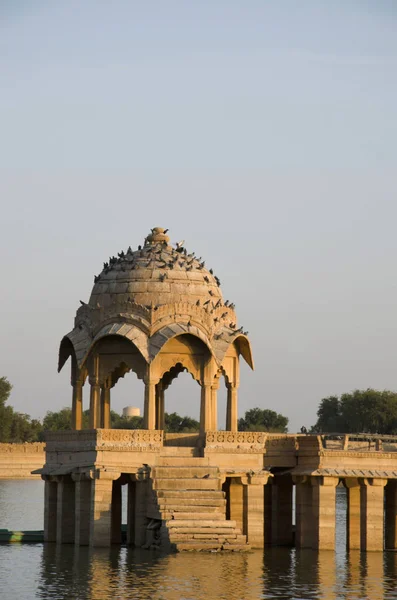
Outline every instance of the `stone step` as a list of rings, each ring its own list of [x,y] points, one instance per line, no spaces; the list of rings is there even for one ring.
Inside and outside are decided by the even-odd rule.
[[[193,513],[189,512],[181,512],[177,511],[173,512],[167,511],[162,513],[163,519],[168,520],[185,520],[183,521],[192,520],[197,520],[199,519],[205,521],[209,520],[214,521],[225,521],[225,514],[222,512],[219,513],[215,512],[197,512]]]
[[[153,489],[158,490],[182,490],[180,491],[189,490],[221,490],[221,483],[220,479],[214,478],[202,478],[198,479],[192,478],[156,478],[153,481]]]
[[[221,490],[200,490],[199,492],[192,490],[161,489],[157,489],[156,492],[158,498],[165,499],[170,499],[177,498],[182,500],[184,499],[188,500],[192,499],[196,500],[209,499],[225,499],[225,493]]]
[[[216,515],[215,519],[221,518],[226,519],[225,508],[223,507],[199,506],[192,506],[194,507],[178,505],[174,507],[175,506],[169,506],[159,505],[156,512],[160,512],[163,520],[165,519],[172,518],[174,514],[176,518],[181,518],[177,515],[188,514],[197,519],[202,518],[205,514],[212,515]]]
[[[180,447],[172,446],[163,446],[161,449],[160,457],[181,457],[200,458],[199,449],[194,447],[188,447],[178,446]]]
[[[230,532],[231,529],[236,529],[236,521],[221,520],[213,519],[214,518],[203,520],[194,518],[192,519],[178,519],[166,520],[166,524],[167,528],[171,531],[171,529],[186,528],[190,530],[207,528],[222,529],[222,531]],[[202,533],[201,531],[196,533]],[[206,531],[202,532],[206,534]]]
[[[223,534],[211,533],[203,534],[197,533],[193,534],[187,533],[175,533],[170,536],[170,540],[174,543],[179,541],[200,540],[215,540],[221,543],[226,543],[226,541],[230,541],[232,543],[241,543],[237,541],[237,536],[231,536],[231,535],[227,537]]]
[[[157,465],[152,468],[151,475],[152,479],[177,478],[196,478],[200,479],[205,478],[217,478],[220,470],[216,467],[202,466],[161,466]]]
[[[230,544],[226,543],[222,545],[222,550],[224,551],[245,552],[252,550],[249,544]]]
[[[202,551],[221,550],[222,544],[216,541],[202,541],[196,540],[198,541],[190,541],[182,542],[177,544],[177,551]]]
[[[172,508],[176,510],[180,510],[184,507],[189,507],[189,510],[192,510],[194,506],[201,507],[219,507],[224,509],[226,505],[226,500],[223,498],[214,497],[216,498],[201,498],[201,491],[199,494],[195,494],[195,498],[185,498],[176,496],[168,497],[162,497],[158,498],[158,504],[161,509],[165,508],[166,509]]]

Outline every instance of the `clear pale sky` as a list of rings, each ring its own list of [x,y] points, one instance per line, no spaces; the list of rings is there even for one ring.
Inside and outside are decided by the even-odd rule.
[[[319,399],[358,388],[397,389],[397,280],[396,273],[397,239],[396,163],[397,159],[397,3],[393,0],[216,0],[100,1],[2,0],[0,7],[0,184],[1,216],[0,375],[6,375],[14,386],[10,402],[16,410],[38,417],[72,403],[69,364],[57,375],[58,344],[71,328],[80,299],[88,301],[94,277],[111,254],[141,243],[152,226],[169,227],[172,242],[185,238],[187,248],[203,256],[221,280],[224,296],[235,303],[239,320],[252,339],[256,371],[242,367],[239,412],[258,405],[288,415],[291,431],[314,423]],[[199,416],[199,388],[186,373],[166,393],[166,411]],[[114,388],[112,407],[119,411],[128,404],[142,407],[143,387],[131,373]],[[225,391],[220,394],[220,425],[224,424]]]

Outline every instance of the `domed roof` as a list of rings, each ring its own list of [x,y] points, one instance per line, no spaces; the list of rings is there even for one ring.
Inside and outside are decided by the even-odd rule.
[[[95,307],[100,306],[105,308],[115,302],[120,303],[128,301],[150,308],[168,304],[184,302],[200,306],[223,304],[222,296],[219,279],[205,268],[205,263],[201,258],[197,258],[194,253],[188,253],[181,242],[174,248],[169,243],[168,231],[156,226],[146,239],[143,246],[134,251],[129,248],[126,252],[122,252],[105,263],[102,272],[96,278],[89,302],[90,306]]]

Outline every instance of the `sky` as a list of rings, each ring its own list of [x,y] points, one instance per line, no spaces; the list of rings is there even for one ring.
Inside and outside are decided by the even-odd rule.
[[[251,338],[256,371],[242,365],[238,416],[253,407],[269,408],[290,417],[290,432],[314,423],[321,398],[368,387],[397,390],[396,350],[397,336],[396,305],[397,207],[396,194],[397,132],[397,5],[395,0],[247,0],[190,0],[106,1],[1,0],[0,5],[0,193],[1,213],[0,376],[7,376],[14,386],[9,402],[15,409],[37,418],[71,404],[70,365],[57,374],[59,340],[71,330],[80,299],[88,301],[94,278],[108,257],[130,246],[137,248],[154,225],[169,228],[172,243],[184,239],[188,250],[203,256],[221,280],[224,297],[235,303],[238,319]],[[188,374],[182,374],[166,392],[166,410],[199,417],[200,389]],[[143,385],[130,373],[112,391],[112,409],[143,405]],[[224,427],[225,389],[219,391],[219,424]],[[88,388],[83,401],[88,408]]]

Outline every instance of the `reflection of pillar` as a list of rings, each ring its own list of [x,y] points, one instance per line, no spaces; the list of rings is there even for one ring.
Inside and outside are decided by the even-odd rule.
[[[45,496],[44,519],[44,542],[56,542],[57,518],[57,482],[48,476],[42,476],[45,482]]]
[[[86,478],[86,476],[82,474],[72,474],[72,478],[75,483],[75,545],[89,545],[90,525],[90,514],[91,492],[91,480]]]
[[[156,386],[156,430],[165,430],[165,407],[164,396],[165,388],[163,382],[159,382]]]
[[[346,539],[347,550],[355,550],[360,548],[360,485],[358,479],[354,478],[346,478],[345,483],[347,490],[347,517],[346,524],[347,528]]]
[[[237,387],[232,384],[227,384],[227,402],[226,425],[226,431],[237,431]]]
[[[200,419],[200,433],[203,433],[207,431],[211,431],[212,427],[212,422],[211,405],[212,395],[211,382],[204,381],[201,385],[201,396]]]
[[[112,492],[112,496],[111,519],[112,522],[111,527],[111,542],[114,544],[121,544],[122,510],[122,492],[121,479],[113,481]]]
[[[386,500],[386,512],[385,517],[386,521],[385,528],[385,545],[386,549],[397,549],[397,480],[389,480],[385,488]]]
[[[75,521],[75,492],[74,483],[69,476],[60,476],[58,480],[57,507],[57,543],[74,543]]]
[[[360,530],[361,538],[361,551],[382,551],[384,547],[383,531],[384,527],[384,487],[387,483],[387,479],[360,479],[361,489],[361,526]]]
[[[111,545],[112,507],[112,498],[113,480],[120,478],[120,473],[102,471],[98,471],[92,474],[94,478],[91,483],[91,503],[90,526],[90,545],[96,547],[107,547]]]
[[[135,506],[135,520],[134,543],[136,547],[142,547],[146,541],[146,529],[148,521],[147,516],[147,508],[148,500],[147,496],[148,490],[148,480],[145,479],[136,481]]]
[[[108,381],[101,386],[101,399],[100,403],[101,407],[101,416],[100,427],[107,429],[111,428],[110,415],[110,387]]]
[[[285,475],[283,476],[275,476],[272,481],[271,491],[272,493],[272,544],[280,546],[291,546],[293,542],[292,517],[293,500],[292,498],[293,486],[292,481],[290,476]]]
[[[218,409],[217,404],[217,394],[219,387],[220,383],[219,379],[215,379],[211,387],[211,430],[216,431],[217,429],[217,413]]]
[[[79,378],[73,382],[72,411],[72,429],[77,430],[82,430],[82,393],[83,383]]]
[[[311,482],[313,487],[312,496],[312,548],[318,550],[335,550],[336,519],[336,487],[339,481],[338,477],[312,477]]]
[[[148,430],[154,430],[156,427],[156,385],[157,381],[148,379],[145,382],[145,392],[144,415],[144,428]]]

